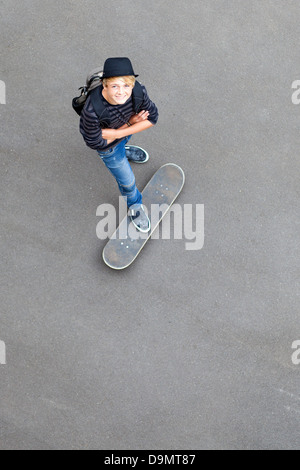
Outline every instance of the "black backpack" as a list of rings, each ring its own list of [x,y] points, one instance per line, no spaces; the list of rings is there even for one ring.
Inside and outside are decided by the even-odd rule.
[[[108,109],[105,105],[102,98],[102,94],[103,86],[98,75],[92,79],[88,86],[85,86],[78,89],[81,90],[81,96],[73,98],[72,102],[72,106],[76,113],[80,116],[85,105],[88,96],[90,96],[93,107],[99,119],[102,128],[109,127],[110,119]],[[133,89],[132,95],[133,101],[133,105],[135,113],[140,113],[143,102],[143,89],[141,84],[137,80]]]

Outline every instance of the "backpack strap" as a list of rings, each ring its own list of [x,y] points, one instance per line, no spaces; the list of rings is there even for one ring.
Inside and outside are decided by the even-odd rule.
[[[100,121],[101,127],[105,128],[109,127],[109,122],[110,120],[108,111],[102,99],[102,95],[103,85],[100,85],[100,86],[96,88],[89,93],[92,105]]]
[[[134,110],[137,115],[141,110],[144,99],[143,89],[141,84],[137,81],[136,80],[132,95],[133,96],[133,100]]]

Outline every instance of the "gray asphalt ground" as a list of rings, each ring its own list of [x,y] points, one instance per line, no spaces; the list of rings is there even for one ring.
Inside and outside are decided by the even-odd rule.
[[[1,132],[1,314],[0,339],[6,345],[6,364],[0,365],[0,449],[9,449],[171,449],[298,449],[300,440],[300,366],[292,362],[292,343],[300,339],[299,316],[299,185],[300,107],[292,103],[292,82],[300,79],[299,2],[290,0],[188,0],[116,0],[112,2],[91,0],[9,0],[0,2],[1,18],[0,28],[1,48],[0,78],[6,85],[6,104],[0,104]],[[71,101],[89,71],[113,56],[130,56],[137,74],[161,112],[157,127],[135,136],[132,142],[147,149],[152,157],[147,165],[134,167],[139,188],[143,188],[156,170],[170,160],[184,168],[187,182],[177,202],[181,204],[205,204],[205,242],[202,250],[186,251],[186,240],[151,240],[133,265],[123,272],[114,272],[104,265],[101,254],[106,242],[96,237],[97,207],[105,202],[118,206],[118,191],[95,152],[86,147],[78,130],[78,118],[71,108]]]

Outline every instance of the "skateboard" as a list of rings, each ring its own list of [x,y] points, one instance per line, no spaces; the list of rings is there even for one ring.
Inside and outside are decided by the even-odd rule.
[[[183,188],[185,180],[185,176],[183,171],[177,164],[169,163],[158,169],[142,192],[143,200],[143,205],[147,208],[149,217],[151,224],[151,230],[147,233],[142,233],[136,229],[128,216],[123,219],[115,232],[107,243],[103,251],[103,261],[111,268],[117,270],[121,270],[128,267],[132,264],[155,231],[163,218],[169,210]],[[151,207],[159,207],[159,213],[155,211],[156,215],[151,218]]]

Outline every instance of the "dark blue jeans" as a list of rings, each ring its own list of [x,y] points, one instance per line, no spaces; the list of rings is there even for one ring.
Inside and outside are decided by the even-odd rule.
[[[135,206],[136,210],[142,205],[142,196],[136,186],[136,180],[128,160],[126,156],[125,147],[131,136],[128,136],[113,148],[105,151],[97,151],[102,160],[117,182],[122,195],[127,201],[128,208]]]

